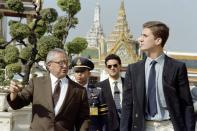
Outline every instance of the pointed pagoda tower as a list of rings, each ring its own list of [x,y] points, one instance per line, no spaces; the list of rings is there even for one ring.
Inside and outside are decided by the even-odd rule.
[[[121,4],[119,10],[117,20],[114,26],[114,28],[110,35],[109,36],[107,42],[107,54],[109,54],[113,53],[119,55],[121,59],[124,66],[126,66],[131,63],[136,62],[138,59],[138,45],[136,41],[132,40],[133,37],[128,26],[128,23],[126,17],[125,9],[124,4],[124,0],[121,0]]]
[[[86,38],[88,43],[88,47],[92,48],[91,47],[97,48],[99,46],[98,41],[99,37],[104,36],[103,31],[103,29],[101,25],[100,18],[100,6],[97,0],[96,9],[95,7],[94,17],[93,24],[90,29],[88,33],[87,34]]]
[[[86,36],[86,39],[88,43],[88,47],[86,51],[85,51],[86,53],[84,55],[88,53],[92,55],[90,56],[94,58],[97,56],[96,60],[97,59],[100,59],[101,54],[103,54],[107,51],[104,50],[106,49],[104,43],[105,43],[104,40],[104,36],[103,29],[101,25],[100,18],[100,6],[98,1],[97,1],[95,10],[94,14],[94,18],[93,23],[89,31]]]

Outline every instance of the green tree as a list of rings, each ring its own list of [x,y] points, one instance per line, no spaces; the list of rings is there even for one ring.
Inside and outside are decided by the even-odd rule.
[[[19,13],[24,11],[24,7],[22,2],[19,0],[8,0],[6,1],[8,6],[8,7],[14,11],[19,12]]]
[[[11,64],[10,64],[6,66],[6,70],[7,74],[5,75],[7,75],[9,79],[11,79],[15,73],[21,72],[21,65],[18,63],[13,63]]]
[[[37,43],[38,47],[37,45],[38,52],[38,56],[37,57],[42,60],[45,60],[42,58],[46,58],[48,51],[52,49],[57,47],[58,48],[63,48],[62,42],[59,40],[61,39],[59,39],[54,36],[43,36],[42,38],[38,40],[38,45]]]
[[[71,42],[68,42],[65,46],[66,49],[70,58],[71,58],[72,54],[78,54],[82,52],[83,50],[87,48],[88,43],[85,38],[79,37],[74,38]]]
[[[0,85],[4,85],[5,77],[4,78],[5,74],[5,73],[3,69],[0,69]]]
[[[11,39],[10,41],[6,41],[2,38],[0,38],[0,48],[0,54],[4,53],[4,57],[0,56],[0,60],[5,62],[8,72],[10,79],[13,72],[16,73],[21,71],[21,69],[17,66],[19,65],[23,67],[22,72],[24,73],[24,82],[28,82],[31,69],[34,63],[45,59],[48,52],[50,50],[57,47],[60,48],[64,48],[64,42],[65,44],[70,29],[75,27],[78,23],[78,19],[74,16],[79,12],[81,8],[79,0],[56,0],[57,4],[64,13],[64,16],[59,16],[56,10],[52,8],[43,9],[39,8],[37,4],[41,4],[42,3],[35,3],[35,9],[36,13],[33,17],[32,22],[28,23],[21,23],[22,18],[18,21],[10,21],[9,24]],[[24,11],[24,7],[21,0],[7,0],[6,2],[9,8],[19,14],[17,15],[21,17]],[[24,47],[20,50],[18,50],[17,46],[21,45],[20,46]],[[12,46],[9,45],[14,42],[17,43]],[[1,13],[0,16],[4,16]],[[1,51],[2,50],[7,50],[5,51]]]
[[[17,63],[18,61],[19,52],[18,48],[13,45],[10,45],[6,47],[5,50],[5,54],[4,59],[7,64]]]
[[[6,65],[5,61],[4,60],[4,54],[5,56],[4,50],[0,49],[0,69],[4,69]]]
[[[5,42],[4,38],[0,36],[0,45],[5,43]]]

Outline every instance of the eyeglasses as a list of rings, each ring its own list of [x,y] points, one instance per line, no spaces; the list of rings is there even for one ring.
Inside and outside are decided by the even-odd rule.
[[[113,67],[116,68],[118,67],[118,64],[113,64],[115,65],[107,65],[107,68],[110,69]]]
[[[68,65],[68,61],[64,60],[62,61],[50,61],[57,64],[60,66]]]

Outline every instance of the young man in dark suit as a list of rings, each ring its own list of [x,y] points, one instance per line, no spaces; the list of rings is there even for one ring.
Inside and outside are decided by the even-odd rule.
[[[189,87],[189,83],[187,74],[187,70],[185,64],[176,60],[171,58],[164,54],[163,48],[168,38],[169,34],[169,28],[163,23],[159,21],[150,21],[143,24],[143,28],[142,33],[138,40],[139,40],[140,49],[146,53],[147,57],[146,59],[130,65],[128,67],[125,78],[125,87],[123,93],[122,113],[121,126],[121,131],[194,131],[195,129],[194,110],[191,96]]]
[[[47,76],[39,77],[34,78],[30,80],[28,85],[22,89],[20,84],[19,84],[11,80],[10,89],[10,93],[7,98],[10,105],[13,109],[19,109],[32,103],[32,119],[30,127],[30,131],[73,131],[75,126],[75,131],[87,131],[89,127],[89,109],[87,93],[83,87],[71,80],[67,77],[68,67],[68,57],[62,49],[56,48],[49,52],[46,59],[46,63],[49,73]]]
[[[105,120],[106,124],[105,125],[105,130],[108,131],[119,131],[120,125],[121,110],[122,106],[121,103],[122,99],[122,95],[124,80],[124,78],[122,78],[120,73],[121,69],[121,61],[120,57],[114,54],[110,54],[105,58],[105,62],[106,70],[108,74],[108,78],[98,83],[97,84],[98,87],[101,87],[101,101],[106,104],[108,109],[107,116]]]

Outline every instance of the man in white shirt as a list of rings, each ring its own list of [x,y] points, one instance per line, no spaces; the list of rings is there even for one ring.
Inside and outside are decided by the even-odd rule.
[[[105,59],[105,64],[106,70],[108,74],[108,78],[98,83],[97,84],[98,87],[101,87],[101,99],[103,103],[106,103],[108,109],[106,121],[105,126],[106,129],[104,130],[111,131],[119,131],[120,125],[120,121],[122,104],[122,95],[124,80],[124,78],[122,78],[120,73],[121,69],[121,61],[120,57],[114,54],[109,54]]]

